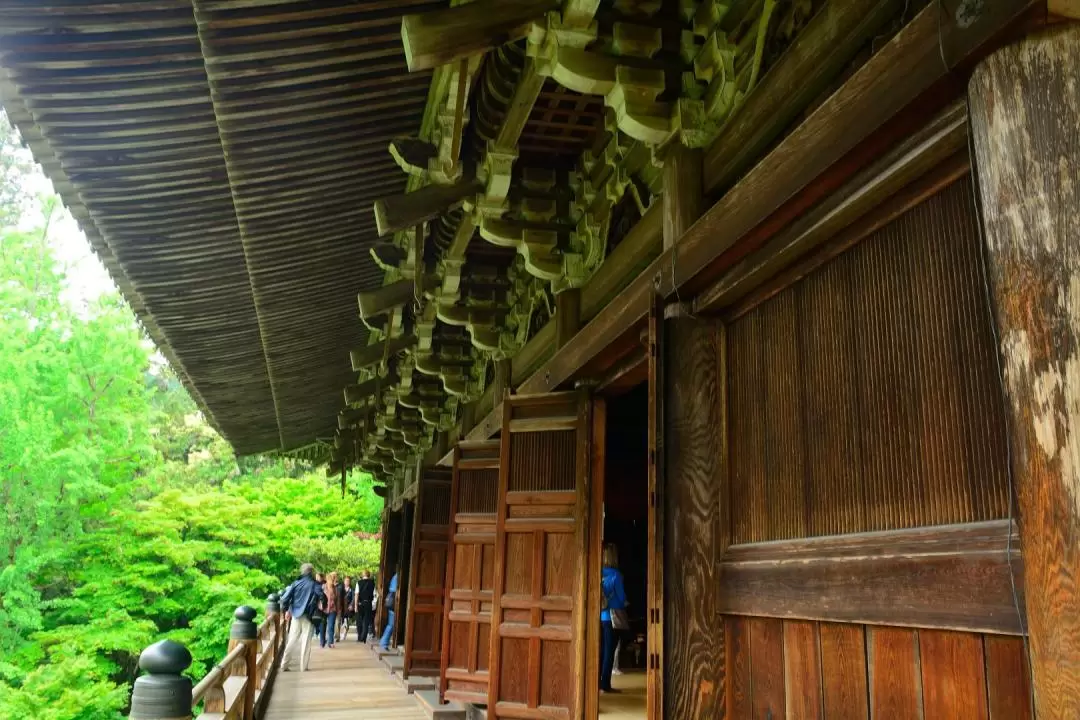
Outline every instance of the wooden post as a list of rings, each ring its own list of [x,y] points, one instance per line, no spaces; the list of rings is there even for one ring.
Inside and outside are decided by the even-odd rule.
[[[239,644],[244,645],[246,649],[244,659],[246,681],[244,687],[243,711],[242,720],[254,720],[254,703],[257,686],[258,629],[254,620],[256,613],[254,608],[245,605],[237,608],[234,614],[235,619],[230,628],[229,650],[231,651]]]
[[[1012,469],[1018,501],[1033,685],[1038,718],[1080,718],[1080,525],[1080,130],[1080,25],[1062,25],[995,52],[976,69],[969,87],[971,118],[987,250],[989,278],[998,328],[1009,417]]]
[[[138,664],[143,673],[134,683],[129,716],[130,720],[191,720],[192,682],[181,674],[190,666],[192,659],[190,652],[180,644],[167,639],[149,646],[141,653]]]
[[[282,617],[278,593],[272,593],[268,596],[265,610],[267,619],[273,629],[272,639],[263,651],[270,654],[270,659],[265,677],[260,673],[258,679],[257,688],[261,691],[268,685],[274,673],[279,657],[278,651],[282,635]]]
[[[722,331],[717,323],[684,316],[681,306],[669,306],[664,331],[664,438],[664,555],[663,684],[664,718],[710,718],[723,716],[725,695],[724,638],[719,613],[717,564],[722,551],[723,533],[719,532],[727,496],[723,483],[722,437],[725,433],[721,361]]]
[[[494,361],[493,400],[495,405],[500,404],[504,398],[510,394],[512,390],[511,379],[511,361],[508,357]]]
[[[561,348],[575,336],[580,328],[581,314],[581,290],[576,288],[570,288],[556,295],[556,311],[555,315],[556,329],[556,349]]]
[[[704,202],[702,186],[702,155],[700,150],[690,149],[676,143],[668,149],[664,158],[663,177],[663,246],[665,250],[673,246],[702,213]]]

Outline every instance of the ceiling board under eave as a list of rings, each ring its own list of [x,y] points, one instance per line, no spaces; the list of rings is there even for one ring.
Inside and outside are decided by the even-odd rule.
[[[417,133],[427,97],[430,75],[407,73],[399,35],[400,13],[438,7],[442,3],[332,2],[318,5],[253,0],[240,7],[212,0],[195,0],[194,4],[211,91],[261,330],[284,446],[291,449],[334,434],[344,386],[356,380],[348,362],[348,349],[367,343],[367,332],[356,316],[356,293],[382,284],[383,274],[367,252],[377,238],[371,219],[371,204],[376,197],[405,191],[406,176],[394,164],[386,149],[392,138]]]
[[[151,0],[122,11],[116,3],[20,2],[0,6],[0,66],[3,70],[2,100],[18,128],[148,332],[214,424],[242,455],[277,447],[279,436],[255,310],[190,2]]]

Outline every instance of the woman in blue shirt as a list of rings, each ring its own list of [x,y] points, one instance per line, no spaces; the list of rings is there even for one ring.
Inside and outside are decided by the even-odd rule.
[[[623,576],[618,567],[617,547],[613,544],[607,544],[603,552],[603,564],[601,582],[603,600],[601,614],[601,638],[602,642],[600,688],[601,693],[619,692],[611,687],[611,680],[616,648],[616,633],[612,621],[612,611],[625,611],[627,604]]]

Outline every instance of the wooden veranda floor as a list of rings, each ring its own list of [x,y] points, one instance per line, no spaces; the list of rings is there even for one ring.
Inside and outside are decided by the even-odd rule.
[[[333,650],[313,647],[308,672],[278,672],[264,720],[427,720],[413,697],[405,693],[366,646],[350,639],[337,644]]]

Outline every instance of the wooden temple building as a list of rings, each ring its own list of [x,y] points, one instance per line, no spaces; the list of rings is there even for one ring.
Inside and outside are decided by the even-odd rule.
[[[1070,0],[235,0],[0,0],[0,99],[145,327],[212,422],[240,453],[278,451],[326,463],[334,479],[353,469],[374,473],[386,498],[381,586],[399,572],[398,635],[406,674],[436,676],[444,699],[486,707],[487,718],[593,720],[606,714],[598,690],[601,547],[618,546],[635,633],[622,667],[643,673],[640,718],[1074,719],[1080,717],[1080,3]]]

